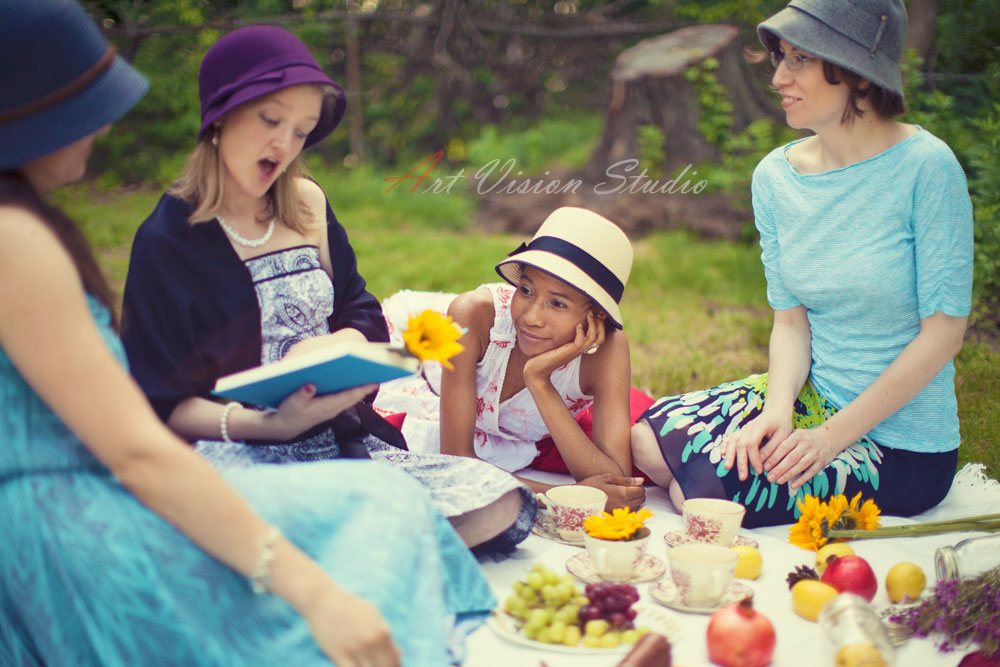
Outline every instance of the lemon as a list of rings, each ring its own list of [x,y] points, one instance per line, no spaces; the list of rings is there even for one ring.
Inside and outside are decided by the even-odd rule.
[[[869,643],[855,643],[843,646],[837,653],[835,657],[835,667],[887,667],[887,663],[881,654],[878,648]]]
[[[760,576],[763,565],[763,560],[759,550],[751,546],[743,545],[739,545],[731,548],[738,554],[738,560],[735,568],[734,577],[742,579],[755,579]]]
[[[827,566],[827,561],[830,556],[834,556],[841,557],[855,554],[852,548],[845,543],[828,543],[817,551],[815,562],[815,568],[818,573],[822,575]]]
[[[926,577],[924,571],[918,566],[909,562],[902,562],[893,566],[886,575],[885,587],[891,602],[896,603],[903,601],[905,597],[912,601],[920,596],[926,585]]]
[[[791,590],[793,608],[796,613],[804,618],[815,622],[818,618],[820,611],[827,602],[837,596],[839,592],[832,585],[813,579],[804,579],[794,584]]]

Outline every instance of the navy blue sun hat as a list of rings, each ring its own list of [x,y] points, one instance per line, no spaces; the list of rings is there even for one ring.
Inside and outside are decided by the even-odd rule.
[[[779,40],[783,39],[801,50],[860,75],[883,88],[903,95],[902,80],[898,63],[903,51],[907,22],[906,10],[901,0],[793,0],[788,6],[759,25],[757,29],[759,38],[768,51],[776,50]]]
[[[324,105],[319,121],[306,140],[304,146],[309,147],[329,135],[343,119],[346,109],[346,98],[343,88],[325,73],[305,45],[293,34],[279,27],[262,25],[242,28],[223,36],[205,54],[199,72],[199,90],[201,105],[202,126],[197,139],[202,139],[213,125],[228,112],[243,104],[285,88],[301,84],[314,84],[333,87],[335,93],[333,103]]]
[[[32,0],[28,2],[1,0],[0,5],[0,170],[17,167],[81,139],[118,119],[139,101],[148,89],[148,82],[110,47],[83,8],[71,0]]]

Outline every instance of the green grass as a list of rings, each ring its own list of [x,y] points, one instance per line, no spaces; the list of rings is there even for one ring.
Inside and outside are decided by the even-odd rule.
[[[765,284],[757,246],[701,240],[685,232],[656,233],[635,243],[635,263],[622,307],[632,351],[633,384],[654,395],[666,395],[709,386],[766,369],[771,314],[764,297]],[[325,188],[341,221],[346,227],[358,257],[359,267],[374,294],[382,299],[401,288],[460,292],[497,279],[493,265],[523,239],[507,235],[489,235],[474,229],[475,195],[458,187],[452,194],[416,194],[401,186],[388,193],[383,177],[402,175],[406,170],[385,172],[367,166],[354,169],[314,169],[314,175]],[[956,360],[956,381],[963,441],[959,461],[985,462],[989,476],[1000,479],[1000,395],[997,391],[1000,349],[986,342],[968,342]],[[56,199],[82,226],[119,291],[124,281],[132,235],[138,225],[154,207],[160,193],[148,190],[120,191],[114,195],[81,185],[59,192]]]

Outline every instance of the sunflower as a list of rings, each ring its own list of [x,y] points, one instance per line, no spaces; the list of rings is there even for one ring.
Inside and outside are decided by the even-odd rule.
[[[831,514],[831,527],[837,529],[871,530],[880,527],[880,509],[871,498],[862,504],[860,491],[834,520]],[[838,496],[839,499],[845,496]]]
[[[595,515],[585,518],[584,527],[588,535],[595,538],[609,540],[630,540],[644,525],[644,521],[654,515],[649,510],[644,508],[637,512],[633,512],[626,506],[625,508],[614,509],[612,513],[603,512],[599,515]]]
[[[822,529],[823,522],[829,520],[829,506],[812,495],[807,495],[797,501],[797,506],[800,512],[799,520],[789,528],[789,541],[802,548],[816,551],[824,545],[828,540],[823,536]]]
[[[449,360],[463,350],[463,346],[457,342],[465,332],[450,317],[432,310],[426,310],[418,315],[409,318],[403,336],[407,349],[421,361],[433,360],[438,361],[446,368],[450,370],[454,369]]]

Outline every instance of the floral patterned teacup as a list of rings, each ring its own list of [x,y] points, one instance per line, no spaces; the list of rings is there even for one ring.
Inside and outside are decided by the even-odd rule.
[[[732,580],[739,555],[730,548],[708,544],[690,544],[671,548],[667,552],[673,581],[685,605],[695,608],[711,608],[718,604]]]
[[[631,581],[639,564],[644,556],[650,533],[649,528],[641,527],[635,538],[628,540],[612,540],[597,538],[585,533],[585,545],[592,565],[600,577],[606,581],[621,583]]]
[[[586,518],[604,511],[608,496],[598,488],[582,485],[563,485],[550,488],[544,495],[537,494],[538,500],[545,504],[551,512],[559,536],[564,540],[575,542],[583,542],[585,533],[583,523]]]
[[[694,542],[715,544],[727,547],[732,545],[742,522],[745,512],[745,507],[739,503],[715,498],[696,498],[685,500],[682,507],[682,513],[685,530]]]

